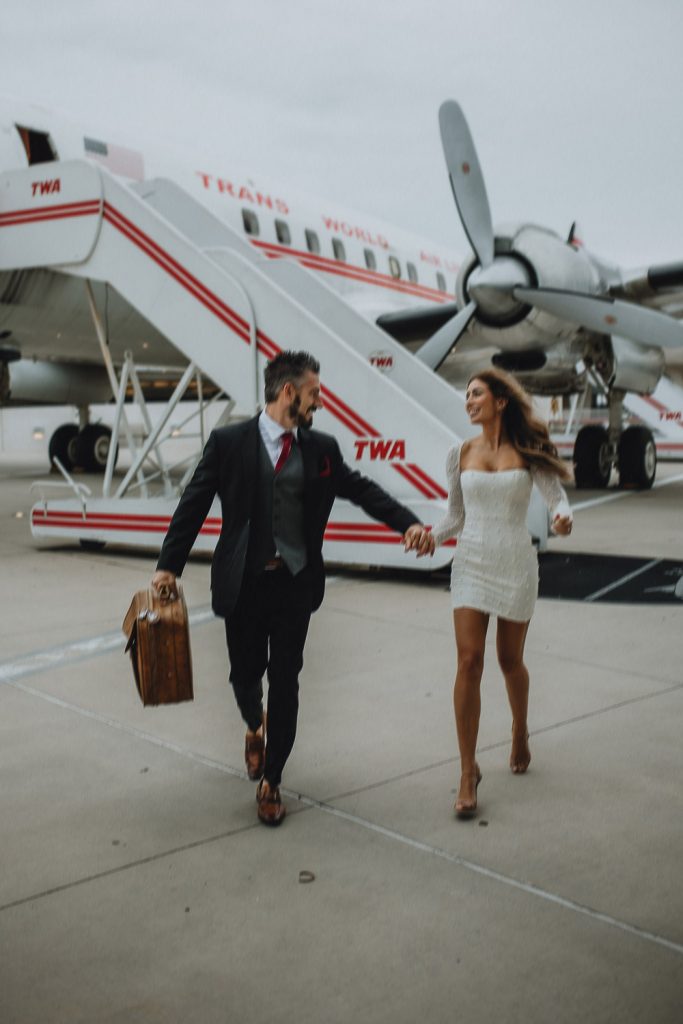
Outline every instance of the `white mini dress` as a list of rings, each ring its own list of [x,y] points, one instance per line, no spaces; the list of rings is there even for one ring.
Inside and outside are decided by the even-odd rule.
[[[526,622],[532,617],[538,591],[538,559],[525,522],[533,484],[537,486],[552,515],[572,515],[566,494],[557,476],[537,467],[499,471],[460,470],[460,445],[450,449],[447,459],[449,493],[447,514],[443,520],[435,525],[432,532],[437,545],[454,536],[458,539],[451,570],[451,594],[453,608],[468,607],[514,621]]]

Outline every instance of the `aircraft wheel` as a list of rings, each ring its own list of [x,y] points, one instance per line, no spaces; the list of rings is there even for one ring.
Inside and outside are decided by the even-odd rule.
[[[92,424],[86,426],[79,432],[75,442],[76,463],[89,472],[100,473],[104,472],[106,466],[111,440],[111,431],[107,426],[100,424]]]
[[[647,427],[639,426],[630,426],[622,434],[619,441],[618,456],[618,464],[621,487],[634,487],[638,489],[650,489],[653,485],[656,473],[657,455],[655,442],[653,434]]]
[[[576,487],[581,489],[594,487],[601,488],[607,488],[610,479],[612,466],[609,450],[609,439],[607,430],[603,426],[593,425],[587,425],[580,430],[575,441],[573,456],[574,471]]]
[[[75,456],[74,443],[78,433],[78,427],[74,424],[65,424],[56,429],[50,440],[48,450],[50,465],[57,457],[67,471],[71,471],[76,463]]]

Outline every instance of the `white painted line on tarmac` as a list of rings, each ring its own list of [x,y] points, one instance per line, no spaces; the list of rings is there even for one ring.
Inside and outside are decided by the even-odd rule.
[[[0,663],[0,684],[8,683],[24,677],[60,667],[68,663],[75,663],[121,648],[125,645],[125,639],[119,630],[21,656],[13,661]],[[201,625],[216,618],[209,605],[188,614],[191,627]],[[329,576],[325,583],[334,585],[339,582],[339,577]]]
[[[20,657],[13,661],[0,664],[0,684],[7,683],[26,676],[57,668],[67,663],[73,663],[103,654],[125,646],[125,639],[120,631],[73,642]],[[196,611],[189,615],[190,624],[196,626],[215,618],[211,608]]]
[[[632,490],[624,490],[622,491],[612,492],[603,496],[576,503],[572,505],[572,512],[580,511],[611,502],[643,493],[642,491]],[[671,484],[683,481],[683,473],[663,480],[654,482],[652,490],[667,486]]]
[[[660,563],[663,559],[654,559],[642,566],[619,579],[593,593],[582,599],[587,602],[595,601],[606,594],[614,590],[619,588],[631,580],[641,575]]]
[[[623,921],[530,883],[524,882],[471,861],[457,854],[453,854],[332,806],[292,793],[287,793],[306,805],[314,807],[326,813],[343,819],[421,852],[427,853],[507,886],[603,923],[637,937],[664,947],[683,956],[683,945]]]
[[[613,502],[632,495],[638,492],[628,491],[619,491],[607,494],[597,498],[589,499],[585,501],[576,503],[571,505],[572,512],[582,511],[594,507]]]
[[[683,956],[683,945],[537,886],[502,873],[380,825],[327,803],[281,787],[282,795],[296,800],[304,806],[346,821],[415,850],[432,856],[527,894],[671,951]],[[17,682],[9,682],[13,688],[83,717],[108,726],[128,735],[183,757],[193,762],[248,782],[246,772],[190,750],[95,711],[78,706],[54,696]],[[28,899],[40,898],[40,893]]]

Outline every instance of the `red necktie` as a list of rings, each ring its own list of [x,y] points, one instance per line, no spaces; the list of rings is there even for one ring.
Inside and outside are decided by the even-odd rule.
[[[276,464],[274,470],[275,474],[278,474],[287,460],[290,454],[294,437],[293,431],[286,431],[281,435],[282,439],[282,447]]]

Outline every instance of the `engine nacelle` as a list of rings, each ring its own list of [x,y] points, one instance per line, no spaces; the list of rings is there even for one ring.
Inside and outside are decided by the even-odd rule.
[[[569,343],[559,343],[547,349],[536,348],[519,351],[501,351],[492,356],[491,361],[498,368],[514,374],[528,391],[535,394],[544,395],[571,394],[584,389],[586,382],[586,367],[574,345]]]
[[[494,266],[517,265],[520,285],[528,287],[554,288],[586,294],[597,294],[601,289],[600,274],[594,262],[583,250],[569,244],[552,231],[533,225],[526,224],[496,228]],[[578,325],[524,304],[513,295],[513,284],[509,291],[491,295],[491,299],[476,286],[478,262],[474,256],[461,266],[456,285],[456,293],[461,309],[470,299],[469,284],[477,294],[478,308],[469,328],[469,335],[485,344],[495,346],[505,351],[523,350],[534,347],[545,348],[557,342],[568,343],[577,337],[580,329]]]
[[[24,360],[20,360],[9,364],[3,360],[0,370],[0,404],[5,405],[11,403],[68,405],[85,406],[109,401],[112,397],[111,386],[104,367]]]
[[[613,359],[611,375],[609,381],[610,386],[615,389],[645,394],[650,394],[655,390],[664,370],[664,355],[661,349],[643,346],[624,338],[613,336],[611,342]]]

